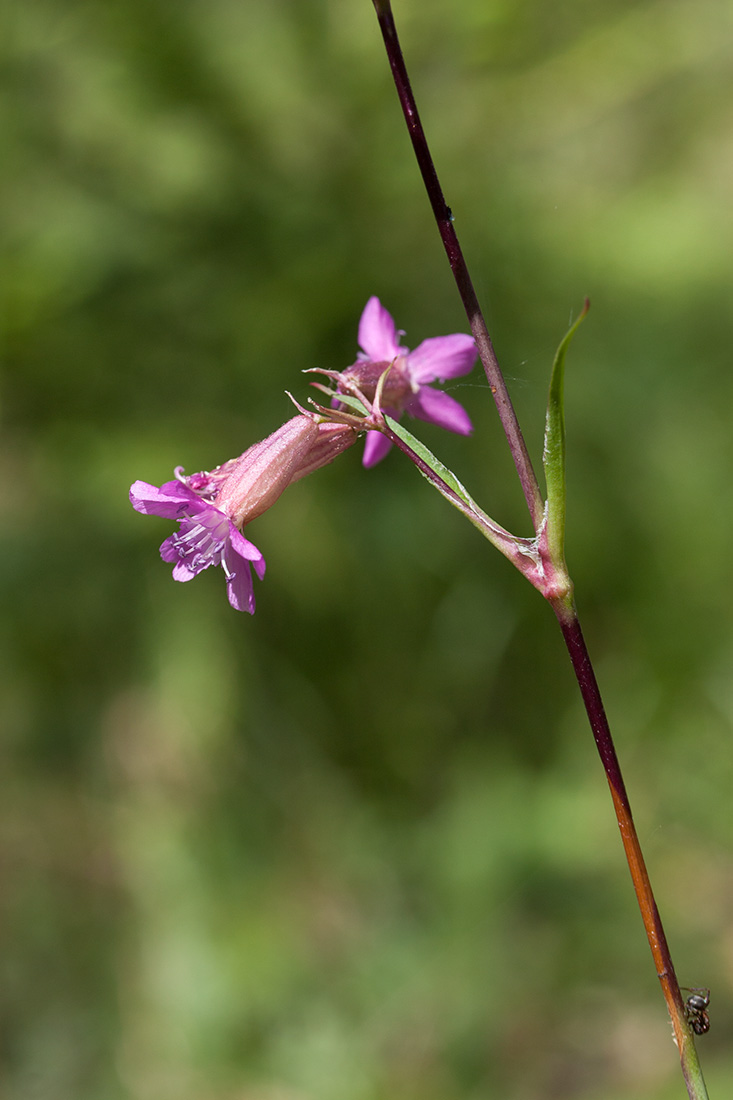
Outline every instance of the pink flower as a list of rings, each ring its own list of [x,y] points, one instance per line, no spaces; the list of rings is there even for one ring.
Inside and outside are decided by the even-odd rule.
[[[472,425],[467,413],[461,405],[446,393],[432,387],[430,383],[464,375],[472,369],[477,355],[474,339],[464,333],[426,339],[412,351],[400,344],[398,339],[405,334],[396,328],[393,318],[376,297],[370,297],[360,319],[358,334],[360,349],[357,362],[343,373],[357,384],[367,398],[372,399],[380,376],[391,365],[382,396],[382,408],[394,419],[398,419],[403,412],[460,434],[471,434]],[[378,431],[368,431],[362,463],[367,467],[373,466],[385,456],[391,446],[391,441]]]
[[[231,460],[212,471],[185,476],[180,466],[176,471],[176,479],[159,487],[137,480],[130,489],[130,501],[137,511],[176,520],[180,529],[161,544],[160,553],[163,560],[174,564],[173,579],[187,582],[208,567],[221,565],[226,576],[229,602],[234,609],[254,613],[255,603],[251,566],[262,581],[266,566],[263,555],[242,533],[242,528],[273,505],[290,483],[327,464],[356,441],[357,431],[343,424],[321,423],[309,415],[298,415],[266,439],[249,448],[240,458]]]
[[[137,511],[173,519],[179,521],[179,530],[161,544],[160,553],[163,560],[174,563],[173,579],[183,582],[191,580],[200,572],[212,565],[221,565],[226,575],[229,602],[235,609],[255,612],[255,600],[250,565],[254,565],[258,578],[263,579],[266,566],[264,558],[258,549],[243,536],[226,514],[178,481],[169,481],[158,488],[142,481],[136,481],[130,489],[130,500]]]

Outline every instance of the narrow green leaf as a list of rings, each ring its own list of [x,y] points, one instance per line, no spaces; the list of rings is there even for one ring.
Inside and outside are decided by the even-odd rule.
[[[339,392],[333,392],[331,396],[336,397],[340,405],[345,406],[358,415],[367,416],[367,411],[362,403],[357,397]]]
[[[427,466],[461,499],[466,506],[478,513],[483,514],[481,510],[455,475],[436,458],[428,448],[402,425],[387,415],[385,419],[391,431],[410,447]]]
[[[389,416],[384,417],[389,432],[412,460],[422,475],[442,494],[444,498],[465,516],[483,535],[493,545],[513,563],[532,584],[542,590],[538,580],[540,576],[536,540],[515,536],[498,524],[479,507],[459,480],[425,445],[400,424]]]
[[[590,304],[587,298],[583,310],[563,339],[555,355],[549,392],[546,420],[543,459],[547,491],[547,546],[552,560],[559,566],[564,565],[564,549],[566,504],[564,386],[564,369],[566,353],[575,333],[588,311]]]

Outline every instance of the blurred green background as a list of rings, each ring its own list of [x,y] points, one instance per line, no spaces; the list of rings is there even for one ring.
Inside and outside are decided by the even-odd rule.
[[[34,0],[6,14],[12,96],[6,122],[5,362],[2,417],[1,906],[0,1094],[4,1100],[670,1100],[685,1093],[604,780],[553,617],[538,595],[395,454],[365,473],[356,450],[297,486],[247,531],[269,562],[254,619],[230,610],[220,569],[178,586],[156,551],[172,525],[131,511],[128,484],[212,467],[267,435],[292,414],[284,389],[306,398],[305,367],[343,368],[355,359],[357,318],[370,294],[380,295],[409,342],[467,328],[415,168],[369,0]],[[699,1043],[714,1098],[733,1089],[732,582],[733,9],[719,0],[594,3],[394,0],[407,58],[439,171],[536,462],[553,350],[587,293],[594,306],[572,349],[568,369],[569,563],[681,982],[712,987],[712,1030]],[[420,433],[499,522],[527,534],[524,507],[480,370],[450,387],[477,425],[470,441],[423,426]]]

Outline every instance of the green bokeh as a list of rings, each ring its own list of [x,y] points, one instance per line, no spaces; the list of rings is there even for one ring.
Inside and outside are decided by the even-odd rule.
[[[219,570],[178,586],[156,552],[170,525],[132,512],[128,484],[214,466],[274,430],[291,413],[284,389],[306,398],[303,368],[351,363],[360,309],[377,293],[414,344],[466,326],[417,175],[369,0],[33,0],[5,17],[12,96],[6,120],[5,353],[0,450],[3,471],[0,834],[2,868],[1,1097],[12,1100],[672,1100],[685,1094],[603,779],[553,618],[536,593],[395,454],[367,473],[355,451],[295,487],[248,531],[269,562],[254,619],[230,610]],[[568,560],[681,981],[713,987],[712,1032],[699,1043],[713,1097],[730,1096],[733,1078],[732,584],[733,17],[719,0],[598,3],[394,0],[407,57],[440,174],[537,465],[552,354],[586,293],[594,304],[568,360]],[[469,441],[424,427],[423,438],[498,522],[527,534],[522,501],[480,371],[450,388],[477,424]]]

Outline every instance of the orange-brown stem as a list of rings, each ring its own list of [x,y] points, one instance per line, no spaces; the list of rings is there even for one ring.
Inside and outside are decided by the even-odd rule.
[[[597,682],[576,612],[563,604],[556,604],[554,609],[562,630],[609,786],[637,900],[659,979],[672,1022],[676,1041],[686,1079],[687,1051],[692,1039],[686,1020],[684,1004],[639,841],[613,740]]]

